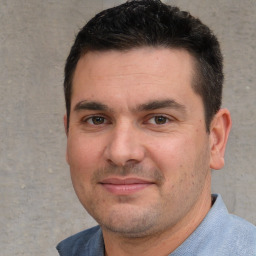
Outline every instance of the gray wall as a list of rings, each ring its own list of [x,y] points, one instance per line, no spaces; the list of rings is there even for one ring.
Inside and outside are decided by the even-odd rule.
[[[75,35],[80,27],[99,10],[124,1],[80,0],[0,0],[0,151],[0,228],[1,255],[49,255],[58,255],[54,247],[57,242],[74,233],[95,224],[80,205],[73,191],[69,177],[69,171],[65,161],[65,136],[61,118],[65,112],[62,85],[64,63]],[[230,211],[256,224],[255,211],[256,188],[255,183],[256,149],[255,145],[256,139],[256,74],[255,70],[256,54],[255,44],[256,40],[255,26],[256,18],[256,4],[254,0],[214,0],[171,0],[166,2],[176,4],[198,16],[215,31],[221,42],[225,58],[225,73],[224,106],[230,109],[233,119],[233,126],[226,154],[226,165],[224,169],[213,173],[213,191],[221,192]]]

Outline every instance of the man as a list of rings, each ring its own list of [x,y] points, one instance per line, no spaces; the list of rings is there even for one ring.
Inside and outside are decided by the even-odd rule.
[[[224,164],[224,152],[231,125],[230,112],[226,109],[220,109],[223,79],[222,58],[218,41],[209,28],[188,13],[154,0],[137,0],[103,11],[90,20],[78,34],[66,63],[64,83],[67,113],[64,118],[67,137],[67,161],[70,166],[71,176],[74,188],[81,203],[100,225],[77,234],[61,242],[57,247],[61,256],[102,255],[112,256],[129,255],[181,255],[256,255],[256,231],[255,226],[228,213],[220,195],[211,195],[211,169],[221,169]]]

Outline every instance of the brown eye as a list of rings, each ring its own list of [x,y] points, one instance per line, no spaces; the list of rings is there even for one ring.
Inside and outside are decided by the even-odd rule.
[[[162,125],[168,123],[169,119],[167,117],[163,116],[155,116],[151,118],[148,120],[148,123],[156,125]]]
[[[90,118],[86,121],[89,123],[93,125],[100,125],[105,123],[105,118],[100,116],[94,116]]]
[[[167,118],[163,116],[156,116],[155,118],[154,116],[155,123],[159,125],[164,124],[167,122]]]

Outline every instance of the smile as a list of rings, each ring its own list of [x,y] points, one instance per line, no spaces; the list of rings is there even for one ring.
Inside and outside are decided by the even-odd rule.
[[[155,184],[152,182],[140,179],[134,178],[128,178],[124,179],[116,178],[107,178],[100,182],[100,183],[107,191],[116,195],[128,195],[139,191],[144,189],[149,186]]]

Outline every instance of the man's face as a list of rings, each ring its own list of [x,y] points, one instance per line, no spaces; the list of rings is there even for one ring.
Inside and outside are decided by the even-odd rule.
[[[193,58],[184,50],[174,50],[162,48],[142,48],[123,52],[116,51],[98,52],[89,52],[79,60],[74,74],[69,129],[67,136],[67,161],[70,166],[72,182],[78,197],[85,208],[100,224],[104,230],[112,231],[131,237],[147,235],[173,228],[190,215],[203,199],[210,196],[210,140],[205,127],[203,103],[201,98],[192,90],[193,70]]]

